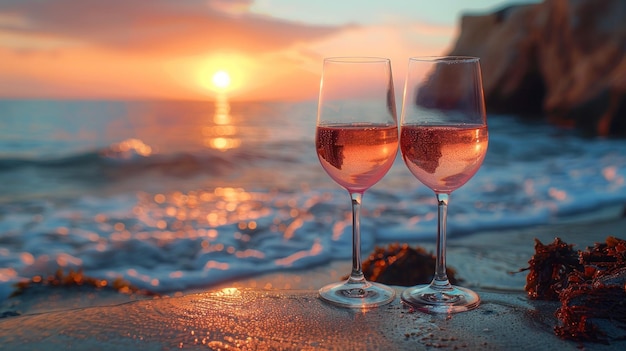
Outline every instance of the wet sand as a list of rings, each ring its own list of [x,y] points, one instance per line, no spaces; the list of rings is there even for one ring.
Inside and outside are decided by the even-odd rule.
[[[626,332],[607,321],[601,321],[601,327],[612,339],[609,345],[564,341],[554,335],[553,328],[557,322],[554,314],[559,302],[529,301],[523,291],[525,273],[509,274],[514,270],[524,267],[534,251],[534,237],[547,244],[558,237],[580,249],[604,240],[608,235],[626,238],[626,218],[592,222],[556,224],[538,227],[481,233],[449,240],[448,264],[456,269],[464,284],[478,290],[482,299],[481,306],[475,310],[450,316],[434,316],[412,311],[400,303],[399,299],[381,308],[360,311],[337,308],[319,300],[316,291],[321,285],[338,280],[349,271],[349,262],[337,262],[308,271],[279,272],[223,284],[205,291],[196,291],[157,298],[125,295],[103,290],[95,291],[88,288],[37,288],[5,301],[0,307],[0,346],[9,350],[58,349],[97,350],[135,349],[150,350],[187,349],[276,350],[348,350],[353,349],[378,350],[386,348],[392,350],[438,349],[467,350],[508,350],[513,349],[552,350],[611,350],[624,348]],[[433,243],[418,243],[429,250]],[[398,294],[405,288],[396,286]]]

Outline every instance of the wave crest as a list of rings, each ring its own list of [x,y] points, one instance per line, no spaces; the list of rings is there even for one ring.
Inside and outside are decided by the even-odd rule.
[[[239,165],[244,165],[257,158],[254,154],[249,151],[239,149],[226,152],[210,149],[192,152],[181,152],[168,154],[156,152],[154,148],[138,139],[131,138],[102,148],[54,158],[41,158],[37,159],[25,158],[10,158],[0,159],[0,173],[17,172],[26,169],[44,172],[50,172],[51,177],[56,171],[63,172],[64,176],[100,175],[106,178],[118,179],[135,175],[140,175],[146,172],[156,172],[164,175],[180,177],[189,177],[199,174],[220,175]]]

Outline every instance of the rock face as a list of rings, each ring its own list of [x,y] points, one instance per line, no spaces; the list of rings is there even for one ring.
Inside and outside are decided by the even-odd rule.
[[[576,127],[589,135],[612,136],[626,136],[626,0],[545,0],[541,3],[512,6],[487,15],[466,15],[462,17],[460,35],[450,55],[480,56],[483,74],[485,96],[488,112],[516,114],[524,116],[545,116],[552,122],[563,126]]]

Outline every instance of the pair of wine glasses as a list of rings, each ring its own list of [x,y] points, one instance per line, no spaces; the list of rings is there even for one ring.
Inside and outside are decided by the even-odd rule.
[[[402,105],[400,129],[398,125],[390,59],[383,58],[359,57],[328,58],[324,60],[319,97],[316,131],[316,151],[322,167],[334,181],[349,191],[352,204],[353,226],[353,253],[351,274],[346,281],[328,285],[318,291],[322,299],[339,306],[355,308],[369,308],[387,304],[395,299],[395,290],[387,286],[366,280],[361,267],[360,238],[360,211],[362,198],[365,191],[383,178],[394,162],[399,145],[403,159],[410,172],[422,183],[434,191],[438,204],[438,216],[435,272],[431,283],[408,288],[401,293],[401,300],[415,309],[430,313],[452,313],[465,311],[478,307],[481,297],[469,289],[451,285],[446,274],[446,225],[447,209],[450,193],[463,185],[478,171],[484,159],[488,144],[488,133],[479,59],[471,57],[443,56],[439,57],[417,57],[409,59]]]

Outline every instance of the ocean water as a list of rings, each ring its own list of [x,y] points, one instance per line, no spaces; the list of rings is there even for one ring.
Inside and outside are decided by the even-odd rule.
[[[351,252],[351,214],[348,193],[333,182],[320,167],[314,148],[315,102],[229,102],[224,98],[216,102],[149,101],[0,101],[0,301],[9,295],[17,281],[62,270],[81,269],[89,276],[108,279],[122,278],[142,288],[160,292],[171,292],[210,286],[224,281],[274,271],[312,268],[332,260],[349,259]],[[485,231],[602,217],[621,216],[626,199],[626,140],[580,138],[574,131],[558,129],[539,122],[523,122],[511,116],[489,116],[490,142],[486,161],[473,179],[451,195],[448,230],[449,239]],[[362,251],[365,256],[377,246],[399,241],[434,242],[436,227],[436,203],[433,193],[410,175],[399,155],[388,175],[364,195],[362,215]]]

